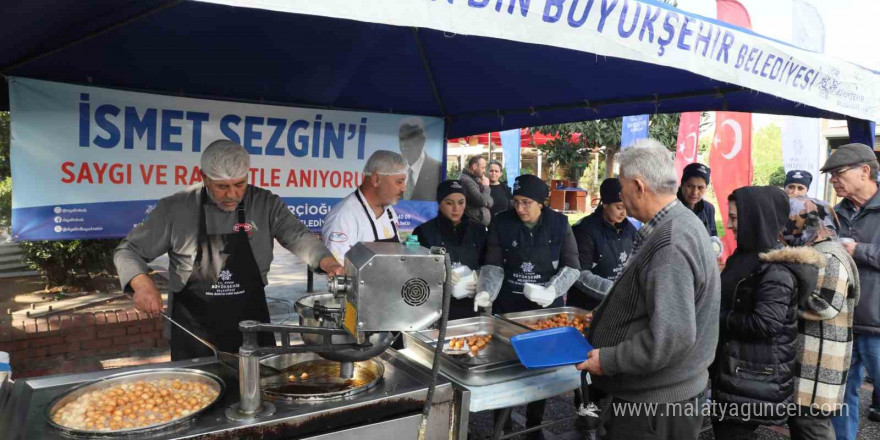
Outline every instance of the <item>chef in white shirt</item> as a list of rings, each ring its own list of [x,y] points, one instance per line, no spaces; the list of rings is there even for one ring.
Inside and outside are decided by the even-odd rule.
[[[407,164],[400,154],[384,150],[378,150],[369,157],[363,170],[364,180],[358,189],[338,203],[325,217],[322,229],[322,236],[324,243],[338,261],[342,263],[348,250],[358,242],[399,242],[397,215],[393,207],[403,196],[406,189],[406,176]]]

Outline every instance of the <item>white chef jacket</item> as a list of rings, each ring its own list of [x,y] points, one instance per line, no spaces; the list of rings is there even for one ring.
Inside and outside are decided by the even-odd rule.
[[[394,239],[399,240],[397,215],[392,206],[385,206],[381,215],[376,218],[361,190],[357,190],[340,201],[326,216],[322,228],[322,239],[335,258],[342,264],[347,251],[358,242],[372,242],[381,240]]]

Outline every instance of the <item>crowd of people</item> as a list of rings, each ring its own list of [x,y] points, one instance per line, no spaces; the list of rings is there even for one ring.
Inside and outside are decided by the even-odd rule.
[[[594,311],[587,337],[594,349],[578,368],[591,372],[593,388],[606,405],[660,404],[655,413],[606,411],[603,426],[607,438],[698,438],[705,416],[712,419],[716,439],[749,439],[759,425],[788,424],[793,439],[855,439],[858,423],[858,392],[864,369],[877,378],[880,342],[880,226],[880,200],[877,196],[877,161],[871,148],[855,143],[838,148],[823,167],[842,202],[833,208],[823,201],[806,197],[813,175],[800,169],[787,173],[784,187],[743,187],[729,195],[727,227],[738,246],[723,266],[710,238],[717,236],[714,205],[704,199],[712,177],[710,167],[697,163],[688,165],[679,180],[666,147],[648,138],[621,152],[619,176],[601,182],[599,207],[571,228],[566,216],[547,207],[548,186],[535,175],[518,176],[511,191],[499,181],[502,165],[474,155],[459,180],[443,181],[437,188],[438,215],[413,231],[423,247],[443,246],[450,252],[456,271],[450,320],[474,316],[482,309],[498,314],[569,305]],[[527,406],[527,427],[541,424],[545,403],[539,400]],[[379,166],[389,176],[399,173],[403,164]],[[334,231],[325,226],[325,241]]]
[[[859,390],[865,374],[880,379],[880,199],[877,182],[878,162],[872,149],[859,143],[839,147],[822,166],[841,201],[836,207],[805,196],[813,177],[805,171],[788,172],[784,187],[742,187],[728,196],[729,216],[725,223],[738,245],[722,269],[711,238],[717,235],[714,206],[704,198],[712,174],[704,164],[690,164],[678,180],[668,149],[654,139],[643,139],[621,152],[619,177],[602,181],[598,209],[572,227],[565,215],[546,207],[550,189],[537,175],[519,175],[511,189],[500,181],[502,164],[474,156],[459,179],[442,181],[436,188],[437,216],[414,229],[422,247],[444,246],[452,258],[454,284],[450,320],[475,316],[482,310],[500,314],[568,305],[594,310],[586,337],[594,348],[577,368],[591,373],[592,387],[608,410],[603,412],[603,427],[608,439],[697,439],[705,418],[711,417],[716,439],[749,439],[758,425],[788,424],[793,439],[855,439],[859,424]],[[341,274],[345,252],[359,241],[401,241],[394,204],[416,187],[408,183],[411,166],[401,154],[378,150],[366,162],[362,185],[327,214],[319,243],[271,192],[245,185],[249,159],[242,146],[220,140],[202,152],[203,186],[163,199],[146,222],[133,230],[114,255],[124,289],[133,291],[137,308],[152,312],[162,310],[162,301],[147,274],[146,262],[165,252],[171,253],[172,316],[197,325],[198,332],[235,350],[234,329],[216,323],[268,318],[263,293],[274,239],[328,275]],[[172,335],[172,358],[181,359],[201,354],[202,348]],[[527,427],[542,423],[545,401],[528,404]]]

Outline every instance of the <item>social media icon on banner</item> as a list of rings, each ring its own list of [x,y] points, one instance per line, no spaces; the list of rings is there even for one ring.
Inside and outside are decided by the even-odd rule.
[[[61,223],[62,221],[62,217],[58,216],[57,215],[54,219],[54,222],[57,223]]]
[[[55,226],[54,230],[56,233],[60,233],[62,232],[62,228],[59,224],[59,226]]]
[[[58,206],[56,206],[53,211],[54,211],[55,214],[60,214],[62,212],[62,208]]]

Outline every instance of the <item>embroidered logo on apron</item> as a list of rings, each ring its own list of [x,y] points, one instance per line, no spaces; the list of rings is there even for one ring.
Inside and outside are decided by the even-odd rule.
[[[523,285],[526,283],[535,283],[540,281],[540,275],[533,272],[535,268],[533,262],[526,261],[521,264],[520,267],[521,272],[516,272],[512,274],[513,278],[514,284],[519,285]]]
[[[211,285],[211,289],[205,292],[206,295],[213,296],[228,296],[245,294],[245,292],[241,285],[237,282],[233,280],[233,274],[227,269],[225,269],[219,273],[217,282]]]

